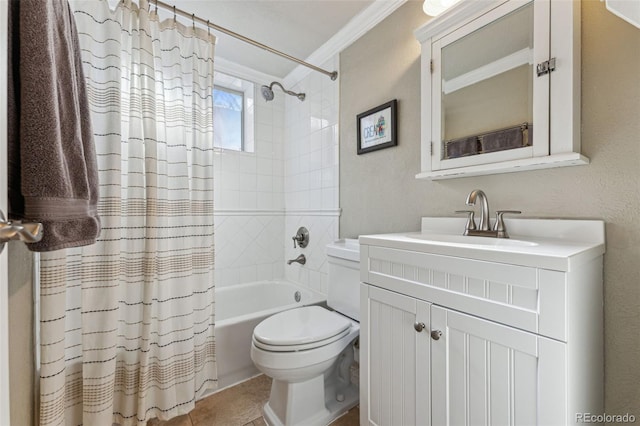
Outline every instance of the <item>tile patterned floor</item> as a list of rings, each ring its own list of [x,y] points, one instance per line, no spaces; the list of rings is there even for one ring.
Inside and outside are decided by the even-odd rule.
[[[161,421],[154,419],[148,422],[147,426],[267,426],[262,416],[263,405],[268,401],[271,383],[271,379],[263,375],[252,379],[212,395],[196,403],[196,407],[188,414],[166,421]],[[359,410],[356,406],[346,414],[333,422],[330,426],[359,426]]]

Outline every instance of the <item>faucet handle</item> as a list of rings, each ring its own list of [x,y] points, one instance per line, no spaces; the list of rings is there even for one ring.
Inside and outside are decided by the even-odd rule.
[[[497,238],[509,238],[506,229],[503,218],[503,214],[520,214],[523,212],[516,210],[500,210],[496,212],[496,217],[493,230],[497,232]]]
[[[295,250],[296,246],[296,242],[300,248],[306,248],[309,242],[309,231],[304,227],[300,227],[297,231],[296,235],[292,237],[293,241],[293,247]]]
[[[461,214],[467,214],[467,222],[465,226],[464,235],[468,235],[469,231],[473,231],[476,230],[476,226],[474,218],[475,211],[471,210],[458,210],[454,213]]]

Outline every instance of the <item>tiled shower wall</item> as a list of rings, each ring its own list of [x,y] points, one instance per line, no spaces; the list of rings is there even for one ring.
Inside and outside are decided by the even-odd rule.
[[[260,280],[287,279],[326,293],[327,285],[327,270],[325,246],[338,238],[339,209],[338,176],[338,108],[339,82],[313,71],[289,89],[306,93],[305,102],[284,94],[276,87],[274,100],[267,103],[260,96],[257,89],[256,104],[255,154],[221,150],[215,153],[215,212],[216,285],[225,286]],[[293,248],[292,237],[300,226],[304,226],[310,231],[310,244],[305,249]],[[306,265],[286,265],[286,260],[295,258],[302,253],[307,257]],[[321,66],[326,69],[338,69],[338,55]]]
[[[325,245],[337,239],[339,218],[338,119],[339,81],[333,81],[323,74],[312,72],[294,86],[292,90],[305,92],[308,96],[303,103],[292,97],[287,97],[285,106],[284,189],[286,213],[284,247],[285,259],[293,259],[303,252],[308,260],[304,266],[295,263],[289,266],[285,265],[285,278],[326,294],[327,290],[327,267]],[[293,248],[292,238],[300,226],[306,227],[310,234],[310,243],[305,249]],[[338,55],[320,66],[325,69],[330,70],[338,70]]]
[[[228,150],[216,150],[214,162],[215,251],[216,255],[215,276],[217,286],[225,286],[254,281],[277,279],[283,277],[284,254],[282,248],[284,229],[284,183],[283,170],[284,120],[284,98],[277,95],[274,100],[267,103],[259,94],[259,85],[256,85],[255,110],[255,152],[240,152]]]

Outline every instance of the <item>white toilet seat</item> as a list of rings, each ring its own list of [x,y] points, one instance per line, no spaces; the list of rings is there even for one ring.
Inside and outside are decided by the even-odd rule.
[[[259,348],[267,351],[278,352],[294,352],[315,349],[332,343],[342,338],[350,332],[350,328],[345,330],[336,335],[329,338],[318,341],[295,345],[270,345],[260,342],[254,335],[252,340],[254,345]]]
[[[321,346],[306,350],[288,350],[282,351],[263,349],[256,345],[255,337],[252,339],[251,352],[251,358],[260,370],[264,372],[271,377],[274,377],[275,371],[279,371],[281,375],[288,371],[292,372],[296,370],[312,368],[332,359],[339,355],[359,334],[359,323],[352,321],[350,327],[343,336]]]
[[[352,325],[352,321],[337,313],[318,306],[307,306],[281,312],[264,320],[254,329],[252,341],[256,346],[264,350],[278,352],[289,352],[313,349],[327,345],[344,337],[349,331]]]

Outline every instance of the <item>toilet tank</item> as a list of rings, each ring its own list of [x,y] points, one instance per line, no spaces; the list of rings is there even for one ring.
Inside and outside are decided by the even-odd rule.
[[[360,262],[359,243],[357,239],[343,239],[327,245],[326,249],[328,262],[328,284],[327,305],[336,311],[341,313],[355,320],[359,321],[360,300],[359,294],[360,288]]]

